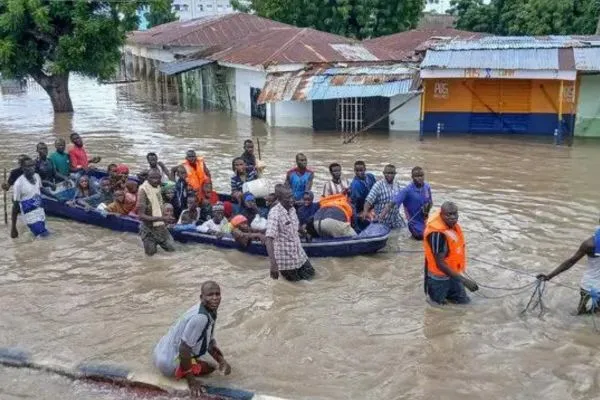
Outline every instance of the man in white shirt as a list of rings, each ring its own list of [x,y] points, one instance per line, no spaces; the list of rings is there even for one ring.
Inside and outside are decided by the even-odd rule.
[[[332,177],[330,181],[326,182],[324,186],[322,196],[325,197],[330,196],[336,194],[345,193],[349,190],[350,184],[348,180],[342,177],[342,169],[340,163],[333,163],[329,165],[329,170]]]
[[[207,375],[213,372],[216,367],[199,358],[209,353],[218,363],[218,368],[226,375],[231,374],[231,367],[225,359],[221,351],[217,346],[214,336],[214,328],[221,299],[221,293],[219,285],[213,281],[206,281],[201,288],[200,303],[193,306],[181,316],[161,339],[154,349],[154,365],[166,376],[187,380],[192,396],[197,396],[201,393],[205,393],[205,388],[197,377]]]

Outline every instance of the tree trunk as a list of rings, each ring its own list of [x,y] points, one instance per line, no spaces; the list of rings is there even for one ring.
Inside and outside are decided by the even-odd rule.
[[[36,72],[31,74],[38,84],[46,91],[50,98],[55,113],[69,113],[73,112],[72,102],[70,97],[68,84],[69,80],[69,73],[56,75],[47,75],[41,71]]]
[[[598,19],[597,26],[595,34],[597,35],[600,35],[600,14]]]

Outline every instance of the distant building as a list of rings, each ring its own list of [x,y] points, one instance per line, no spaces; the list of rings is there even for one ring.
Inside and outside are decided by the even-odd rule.
[[[450,9],[452,8],[451,4],[451,0],[426,0],[425,3],[424,13],[428,13],[447,14]],[[483,0],[484,4],[489,4],[490,0]]]
[[[173,10],[178,16],[180,21],[184,21],[201,17],[229,14],[235,12],[231,4],[230,0],[173,0]]]

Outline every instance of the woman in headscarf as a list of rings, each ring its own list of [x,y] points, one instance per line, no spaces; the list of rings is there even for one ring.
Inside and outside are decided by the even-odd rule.
[[[93,186],[90,183],[90,178],[86,175],[82,175],[78,180],[76,185],[74,199],[86,198],[96,194],[97,193]]]
[[[230,223],[231,229],[231,233],[237,243],[243,247],[247,247],[252,240],[257,240],[265,244],[265,238],[264,234],[252,232],[248,222],[247,218],[242,215],[237,215],[231,219]]]

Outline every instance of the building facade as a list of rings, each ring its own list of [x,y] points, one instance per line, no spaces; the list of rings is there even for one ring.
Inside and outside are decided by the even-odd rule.
[[[595,90],[590,78],[580,75],[584,63],[577,59],[576,54],[582,51],[593,51],[588,56],[589,62],[593,61],[598,48],[586,39],[566,36],[544,37],[489,37],[468,41],[454,41],[440,45],[428,51],[421,65],[424,93],[422,101],[422,134],[515,134],[538,135],[561,138],[569,138],[582,131],[585,125],[594,126],[596,120],[594,107],[598,104],[591,91]],[[583,107],[581,89],[584,83],[586,87],[583,98],[587,99]],[[586,118],[578,117],[578,112],[586,113]]]
[[[202,17],[218,15],[224,15],[236,12],[233,8],[230,0],[173,0],[173,10],[178,16],[180,21],[184,21]]]

